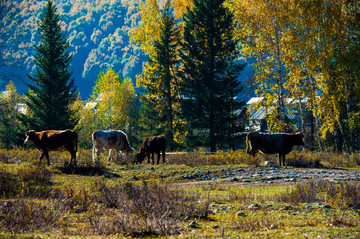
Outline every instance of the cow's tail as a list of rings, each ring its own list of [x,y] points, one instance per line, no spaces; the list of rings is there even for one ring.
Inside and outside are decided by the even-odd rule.
[[[250,137],[250,133],[248,133],[246,137],[246,150],[247,154],[250,154],[252,148],[251,145]]]

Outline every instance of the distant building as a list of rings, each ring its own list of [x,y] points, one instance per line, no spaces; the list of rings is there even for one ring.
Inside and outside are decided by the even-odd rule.
[[[276,109],[275,105],[267,107],[260,105],[255,108],[255,104],[260,104],[264,97],[252,97],[246,104],[241,113],[241,115],[247,115],[245,131],[255,131],[266,132],[268,131],[267,118],[267,112],[271,112]],[[286,120],[292,124],[298,129],[301,128],[301,124],[300,113],[297,109],[296,105],[298,101],[291,98],[285,98],[286,116]],[[244,121],[243,117],[240,118]]]
[[[14,107],[15,110],[19,112],[19,113],[26,114],[27,110],[27,108],[26,104],[22,103],[17,103]],[[0,99],[3,99],[3,97],[8,97],[10,96],[10,92],[6,91],[4,91],[0,93]],[[0,115],[4,114],[3,107],[4,107],[1,102],[0,105]]]

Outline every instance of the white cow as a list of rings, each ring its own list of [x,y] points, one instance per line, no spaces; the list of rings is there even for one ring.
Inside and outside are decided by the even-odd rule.
[[[97,130],[99,131],[94,131],[92,135],[93,145],[93,150],[92,155],[94,163],[96,159],[96,154],[99,162],[99,159],[102,149],[109,149],[109,155],[108,160],[112,159],[111,158],[112,152],[117,150],[121,151],[125,151],[131,153],[133,153],[134,149],[130,146],[128,139],[126,135],[123,131],[119,130],[105,130],[107,131]]]

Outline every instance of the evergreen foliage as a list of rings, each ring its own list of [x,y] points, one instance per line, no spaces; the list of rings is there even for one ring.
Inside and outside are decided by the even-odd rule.
[[[39,44],[34,46],[36,53],[34,61],[36,68],[34,75],[27,75],[35,84],[25,84],[29,87],[29,92],[23,92],[27,99],[26,103],[30,114],[21,117],[21,121],[28,127],[35,130],[60,129],[74,128],[78,121],[75,112],[70,107],[74,102],[79,94],[74,85],[74,80],[71,76],[73,72],[68,70],[73,57],[68,52],[69,43],[61,29],[59,16],[56,12],[57,10],[52,1],[48,0],[38,26],[38,33],[41,40]]]
[[[217,146],[226,145],[232,146],[234,134],[240,130],[235,124],[238,112],[243,102],[238,102],[236,98],[242,89],[241,85],[237,78],[244,65],[237,64],[236,60],[238,53],[236,46],[238,41],[233,39],[235,26],[234,25],[232,13],[224,6],[224,0],[193,0],[194,6],[191,10],[189,9],[184,18],[184,41],[182,47],[183,72],[182,75],[184,81],[182,85],[182,108],[184,117],[189,123],[191,128],[198,131],[203,135],[205,135],[203,143],[209,146],[212,152],[216,151]]]
[[[171,14],[170,1],[166,1],[164,8],[160,12],[160,25],[159,40],[156,40],[154,46],[154,53],[153,57],[149,57],[149,67],[153,69],[148,77],[149,81],[144,83],[143,97],[142,98],[145,103],[144,108],[145,119],[144,124],[145,128],[152,129],[151,135],[164,134],[166,135],[169,149],[174,147],[174,123],[177,119],[176,115],[177,105],[177,95],[178,88],[176,82],[177,65],[179,60],[178,53],[179,33],[175,26],[175,20]]]

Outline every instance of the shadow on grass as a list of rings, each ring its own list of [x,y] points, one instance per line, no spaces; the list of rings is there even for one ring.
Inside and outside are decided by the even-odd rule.
[[[64,174],[72,174],[86,176],[96,176],[115,177],[117,178],[121,176],[117,174],[112,172],[112,171],[107,169],[103,167],[80,166],[75,166],[77,167],[71,166],[62,166],[56,168],[61,171]]]

